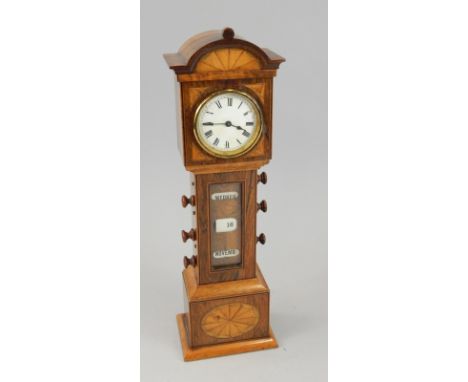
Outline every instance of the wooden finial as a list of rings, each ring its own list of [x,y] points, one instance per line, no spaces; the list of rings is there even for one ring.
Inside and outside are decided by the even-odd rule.
[[[223,38],[227,40],[231,40],[233,39],[235,34],[233,29],[229,27],[228,27],[223,30]]]
[[[183,242],[187,242],[188,240],[189,239],[196,240],[196,231],[193,229],[192,229],[188,232],[187,232],[183,230],[181,232]]]
[[[257,182],[260,183],[266,184],[267,182],[267,174],[265,172],[261,172],[263,173],[257,175]]]
[[[189,199],[187,196],[183,195],[181,199],[182,205],[185,208],[189,204],[193,206],[195,206],[195,196],[193,195],[191,195]]]
[[[266,242],[266,238],[265,234],[261,233],[257,238],[257,242],[261,243],[263,246]]]
[[[184,266],[184,268],[186,268],[191,265],[191,266],[195,267],[197,264],[197,256],[195,255],[190,258],[189,259],[186,255],[183,260]]]
[[[260,210],[264,212],[267,212],[267,202],[264,200],[263,200],[259,203],[257,203],[257,211]]]

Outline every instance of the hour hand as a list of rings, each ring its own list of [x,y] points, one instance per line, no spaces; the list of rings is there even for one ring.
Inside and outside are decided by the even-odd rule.
[[[207,122],[203,122],[202,125],[206,126],[221,125],[225,125],[225,123],[221,123]]]
[[[234,127],[239,130],[241,130],[248,131],[240,126],[233,125],[231,125]]]

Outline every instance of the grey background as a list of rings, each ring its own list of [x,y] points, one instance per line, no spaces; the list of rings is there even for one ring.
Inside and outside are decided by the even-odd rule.
[[[141,0],[141,381],[283,381],[326,381],[327,377],[327,1],[225,1],[217,0],[160,2]],[[183,363],[175,317],[176,313],[183,312],[182,257],[191,254],[191,245],[181,243],[180,229],[190,229],[191,215],[180,206],[180,195],[189,193],[189,175],[183,167],[176,143],[175,114],[175,96],[172,72],[167,67],[161,54],[175,52],[186,39],[197,33],[231,26],[236,33],[262,47],[268,47],[286,58],[279,70],[274,89],[274,134],[273,161],[261,170],[268,172],[269,180],[267,186],[259,185],[259,198],[268,200],[269,212],[259,215],[257,231],[266,233],[267,245],[258,247],[257,260],[271,289],[271,324],[280,345],[278,349],[187,363]]]

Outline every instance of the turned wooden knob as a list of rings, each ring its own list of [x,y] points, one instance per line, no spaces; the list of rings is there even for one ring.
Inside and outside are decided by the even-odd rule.
[[[186,255],[183,260],[184,266],[184,268],[186,268],[190,265],[194,267],[197,265],[197,256],[195,255],[190,258],[189,259]]]
[[[257,242],[261,243],[263,246],[266,242],[266,238],[265,234],[261,233],[257,238]]]
[[[182,235],[182,238],[183,242],[187,242],[188,239],[196,240],[196,231],[193,229],[192,229],[188,232],[187,232],[183,230],[181,231]]]
[[[184,208],[188,205],[191,204],[189,205],[195,206],[195,196],[193,195],[191,195],[189,199],[187,196],[183,195],[181,199],[182,205]]]
[[[263,200],[259,203],[257,203],[257,211],[260,210],[264,212],[267,212],[267,202],[264,200]]]
[[[266,184],[267,182],[267,174],[265,172],[261,172],[263,173],[257,175],[257,182],[259,183]]]

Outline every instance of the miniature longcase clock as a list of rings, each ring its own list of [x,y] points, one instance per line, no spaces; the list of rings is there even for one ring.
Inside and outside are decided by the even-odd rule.
[[[267,183],[267,175],[257,171],[270,161],[272,153],[272,105],[273,79],[283,58],[270,50],[261,48],[235,35],[231,27],[221,31],[212,31],[199,34],[186,41],[177,53],[165,55],[166,62],[176,75],[178,144],[185,167],[191,174],[191,195],[182,197],[182,207],[192,206],[193,227],[181,233],[183,241],[193,240],[193,256],[184,258],[183,280],[185,293],[185,312],[176,316],[185,361],[277,347],[277,343],[271,330],[269,320],[270,291],[256,262],[256,245],[265,243],[266,239],[263,233],[257,235],[256,220],[257,213],[267,211],[266,201],[257,202],[257,183]]]

